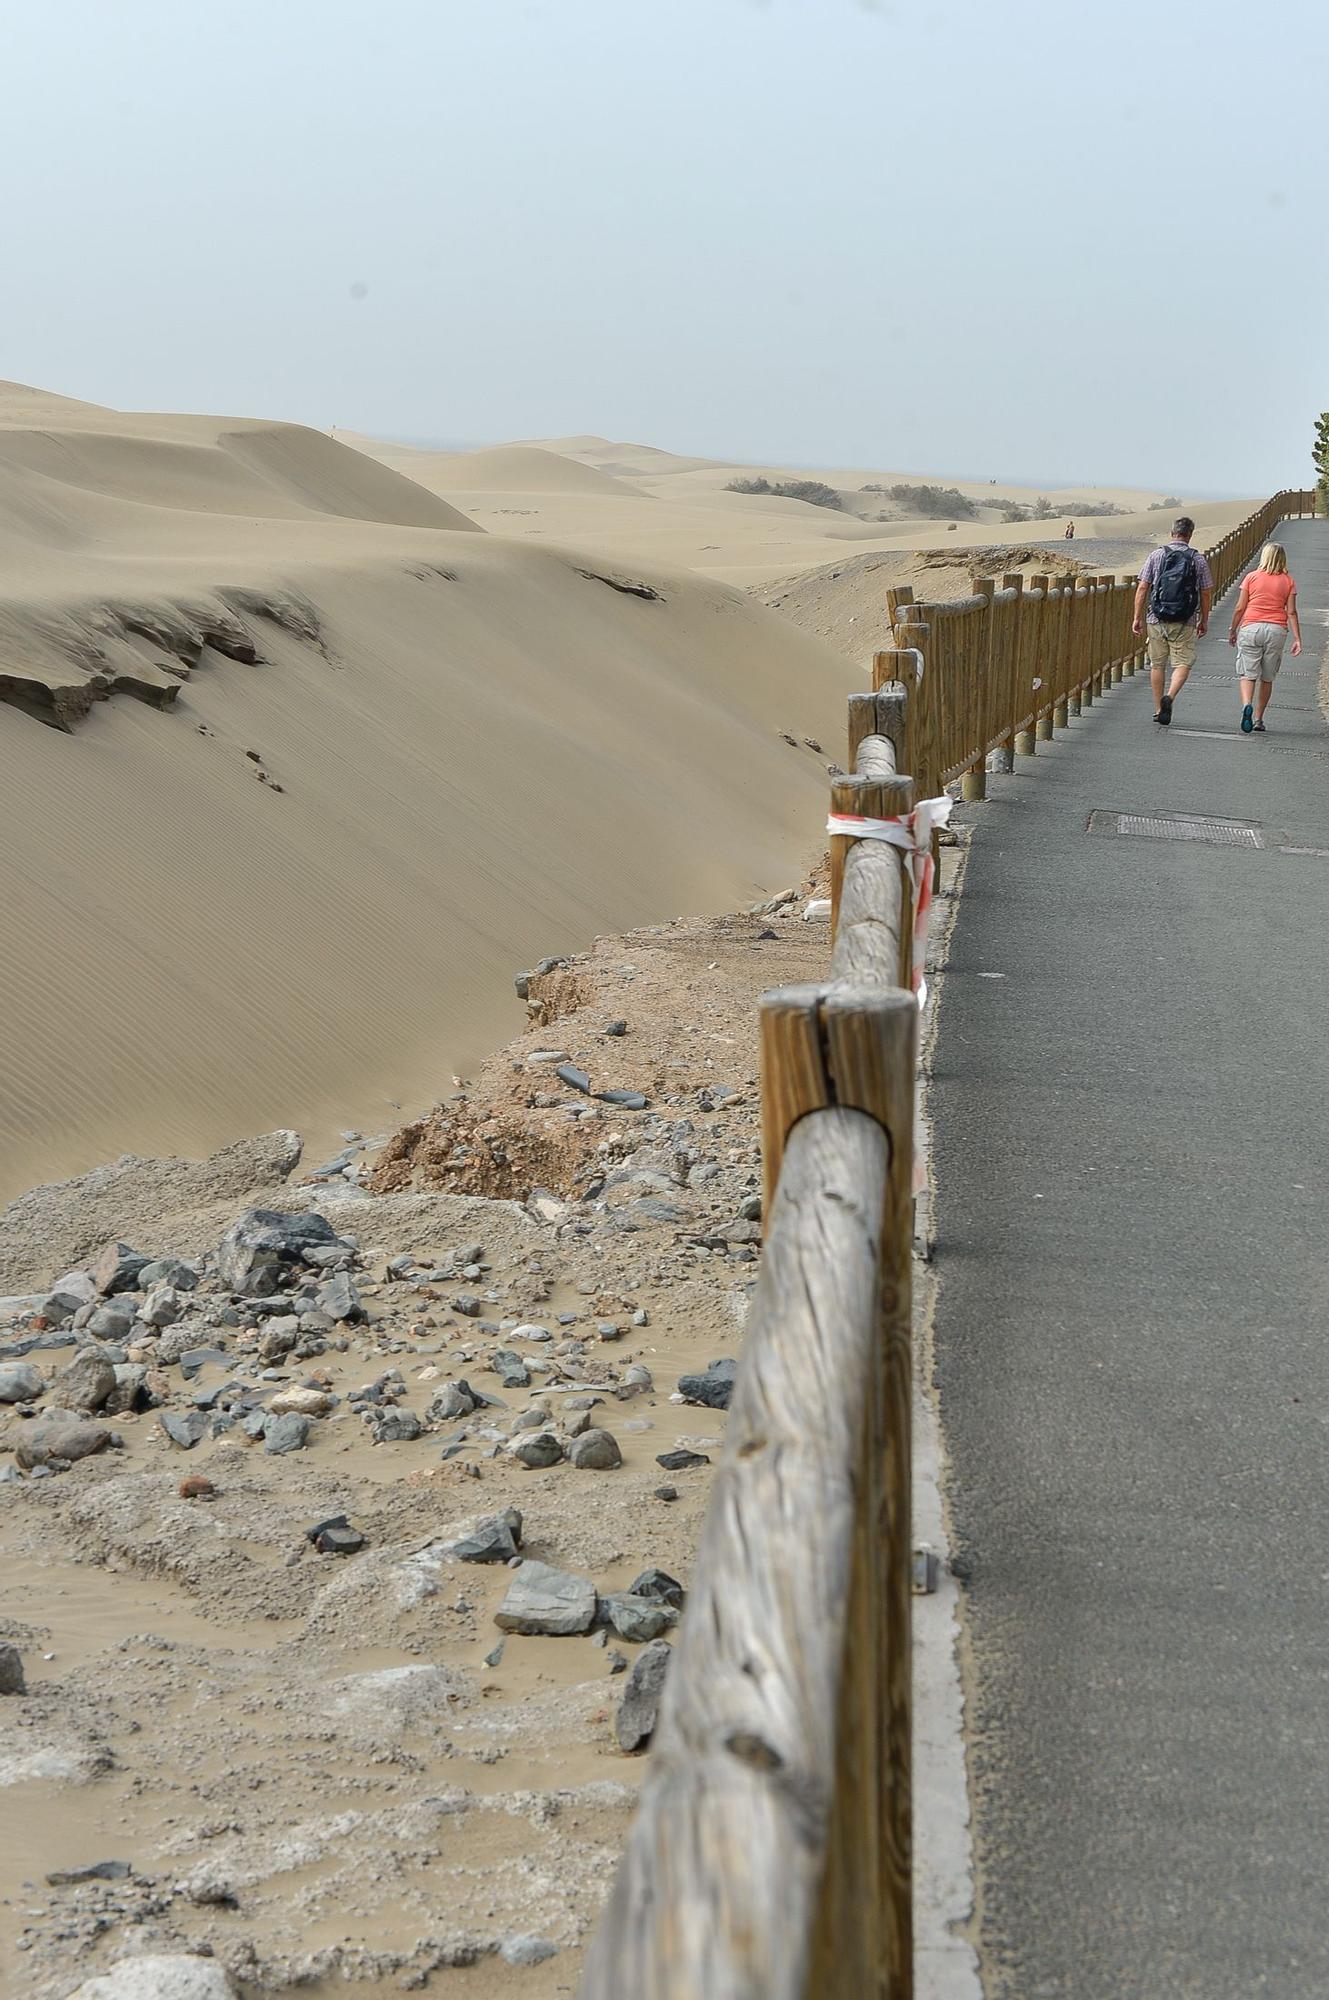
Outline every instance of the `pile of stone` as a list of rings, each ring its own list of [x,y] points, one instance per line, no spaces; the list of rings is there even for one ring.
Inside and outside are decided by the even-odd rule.
[[[322,1382],[291,1383],[290,1365],[321,1355],[343,1328],[363,1321],[364,1310],[350,1274],[360,1254],[354,1240],[341,1237],[322,1216],[253,1209],[239,1217],[210,1259],[155,1258],[119,1241],[108,1243],[90,1267],[66,1272],[46,1294],[0,1302],[13,1334],[0,1348],[0,1405],[8,1405],[18,1422],[0,1441],[14,1450],[7,1476],[46,1477],[122,1442],[111,1420],[152,1409],[171,1443],[184,1450],[237,1428],[275,1454],[303,1446],[313,1419],[328,1413],[337,1402]],[[210,1363],[221,1366],[225,1379],[209,1389],[192,1385]],[[74,1352],[51,1371],[48,1357],[72,1347]],[[252,1351],[243,1359],[232,1351],[242,1338]]]

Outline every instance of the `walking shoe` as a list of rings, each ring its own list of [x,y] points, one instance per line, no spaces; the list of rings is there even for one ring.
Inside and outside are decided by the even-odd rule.
[[[1161,698],[1156,720],[1160,725],[1166,726],[1170,724],[1173,704],[1172,697],[1165,694]]]
[[[1248,703],[1243,706],[1240,725],[1242,733],[1251,733],[1252,729],[1257,726],[1253,721],[1253,703]]]
[[[1256,720],[1253,725],[1253,729],[1258,732],[1265,733],[1266,727],[1263,720]]]

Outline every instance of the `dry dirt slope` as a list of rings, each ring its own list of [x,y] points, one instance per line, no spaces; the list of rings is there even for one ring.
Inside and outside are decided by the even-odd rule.
[[[727,586],[483,535],[445,501],[328,438],[287,425],[113,413],[19,389],[0,401],[0,692],[1,925],[9,945],[0,964],[0,1196],[122,1152],[203,1151],[253,1130],[291,1124],[321,1147],[343,1124],[382,1130],[400,1106],[423,1109],[520,1018],[511,972],[546,953],[682,910],[727,909],[782,887],[799,873],[823,794],[823,761],[802,740],[838,737],[850,667]]]

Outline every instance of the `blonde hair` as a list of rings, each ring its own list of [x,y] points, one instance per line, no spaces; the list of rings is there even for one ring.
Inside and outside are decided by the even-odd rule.
[[[1263,548],[1257,567],[1262,571],[1274,574],[1286,574],[1288,565],[1284,546],[1274,543],[1269,543]]]

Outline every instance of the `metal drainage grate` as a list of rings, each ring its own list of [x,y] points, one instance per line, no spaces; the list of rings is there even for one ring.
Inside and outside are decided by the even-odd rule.
[[[1159,815],[1137,814],[1097,809],[1089,815],[1088,829],[1091,834],[1111,836],[1121,835],[1259,849],[1266,845],[1261,829],[1251,824],[1195,815]]]

